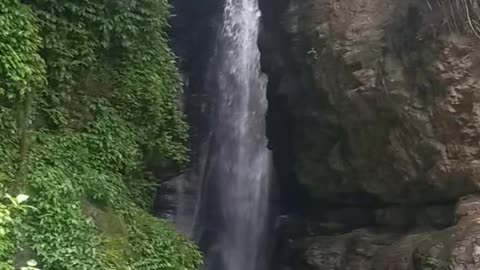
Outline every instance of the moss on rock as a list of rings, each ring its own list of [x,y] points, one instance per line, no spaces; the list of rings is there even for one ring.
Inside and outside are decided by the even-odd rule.
[[[115,214],[112,208],[108,206],[100,206],[87,200],[85,198],[82,202],[82,209],[86,218],[91,218],[100,232],[103,245],[103,251],[105,255],[106,264],[117,269],[128,269],[128,262],[131,255],[130,248],[129,249],[128,231],[127,226],[124,221],[119,215]]]

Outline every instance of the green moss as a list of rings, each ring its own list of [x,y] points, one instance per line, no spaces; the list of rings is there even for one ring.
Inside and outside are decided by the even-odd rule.
[[[123,221],[120,217],[116,215],[110,207],[98,207],[86,200],[82,200],[82,208],[85,216],[92,218],[97,228],[105,235],[126,235],[127,231],[126,226]]]
[[[92,219],[97,228],[100,232],[103,244],[103,251],[105,255],[106,264],[114,269],[128,269],[128,262],[131,255],[128,238],[128,231],[127,226],[122,218],[114,213],[112,208],[104,205],[100,207],[86,200],[82,200],[82,208],[85,216]]]

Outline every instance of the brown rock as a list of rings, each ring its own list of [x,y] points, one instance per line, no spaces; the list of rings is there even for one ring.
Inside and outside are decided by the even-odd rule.
[[[344,200],[345,194],[364,193],[387,202],[401,203],[434,202],[453,199],[479,190],[480,168],[480,89],[480,53],[475,48],[480,42],[477,38],[460,32],[456,33],[446,30],[436,14],[441,12],[437,4],[418,0],[291,0],[283,14],[282,31],[286,33],[290,59],[281,67],[266,67],[267,70],[277,69],[286,78],[279,83],[278,88],[297,99],[291,99],[291,110],[294,117],[295,128],[293,137],[295,169],[299,180],[309,191],[313,197],[338,201]],[[292,81],[298,82],[294,87]]]

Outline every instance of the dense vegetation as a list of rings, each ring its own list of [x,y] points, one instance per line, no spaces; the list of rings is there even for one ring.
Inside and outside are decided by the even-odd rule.
[[[179,168],[187,161],[187,127],[176,104],[179,82],[173,55],[168,47],[165,31],[169,9],[167,1],[159,0],[0,0],[0,157],[0,194],[5,197],[0,201],[0,270],[13,268],[54,270],[73,269],[151,269],[192,270],[198,268],[201,256],[193,244],[177,234],[170,225],[147,214],[154,187],[144,164],[153,158],[164,166]]]

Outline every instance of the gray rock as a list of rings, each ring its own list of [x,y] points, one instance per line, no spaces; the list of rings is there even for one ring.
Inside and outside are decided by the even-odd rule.
[[[306,270],[329,270],[333,269],[344,270],[413,270],[480,269],[480,207],[480,195],[461,199],[457,206],[457,225],[441,230],[428,230],[419,232],[401,233],[381,233],[371,228],[359,229],[345,234],[325,236],[308,237],[303,239],[297,239],[292,245],[292,250],[301,255],[296,258],[296,264],[305,266]]]

